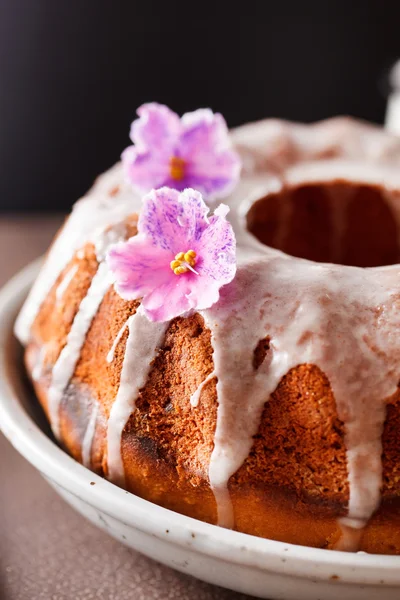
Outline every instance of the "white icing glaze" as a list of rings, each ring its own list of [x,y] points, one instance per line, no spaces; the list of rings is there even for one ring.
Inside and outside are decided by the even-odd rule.
[[[193,407],[197,407],[200,399],[201,393],[205,385],[215,377],[216,375],[215,371],[213,370],[200,384],[190,398],[190,402],[192,406]]]
[[[365,162],[385,162],[396,163],[400,162],[400,146],[398,137],[385,131],[379,127],[347,117],[337,117],[309,125],[271,119],[244,125],[233,130],[231,134],[233,140],[244,157],[245,170],[281,171],[298,162],[312,162],[325,158],[334,159],[343,157],[346,161],[361,160]]]
[[[87,333],[107,290],[111,284],[110,274],[106,263],[102,262],[99,267],[93,279],[87,295],[82,301],[75,317],[65,345],[60,354],[53,368],[51,385],[48,392],[49,410],[51,424],[54,435],[59,439],[59,409],[62,398],[76,368]]]
[[[372,270],[349,267],[345,269],[332,265],[317,265],[304,261],[275,257],[256,264],[254,270],[240,268],[235,286],[223,294],[222,301],[207,311],[206,322],[212,332],[215,371],[217,375],[218,412],[215,444],[210,463],[210,481],[217,498],[220,523],[231,528],[233,520],[227,489],[228,479],[242,464],[250,450],[264,404],[287,371],[300,364],[315,364],[326,374],[331,383],[339,416],[345,423],[350,491],[349,516],[362,526],[379,505],[381,478],[381,436],[385,413],[385,400],[396,391],[399,378],[400,348],[394,332],[400,327],[400,305],[392,268],[377,270],[371,278]],[[255,373],[252,368],[253,353],[260,338],[267,335],[271,338],[269,357]],[[400,268],[396,267],[396,277],[400,278]]]
[[[389,75],[389,82],[392,89],[388,99],[385,118],[385,126],[387,130],[398,135],[400,132],[400,60],[398,60],[391,69]]]
[[[46,345],[43,345],[40,350],[38,354],[37,361],[33,369],[32,370],[32,378],[35,382],[39,380],[42,375],[43,371],[45,357],[46,355],[47,349]]]
[[[196,407],[204,385],[213,377],[217,378],[218,409],[214,445],[209,468],[210,483],[217,499],[219,523],[229,528],[235,524],[228,488],[229,478],[241,467],[251,448],[264,406],[284,375],[295,366],[306,363],[318,366],[327,376],[334,392],[339,418],[344,422],[350,490],[348,517],[342,521],[344,534],[339,546],[354,550],[358,533],[379,505],[381,480],[381,435],[386,411],[385,400],[396,391],[399,378],[400,348],[396,334],[400,325],[399,294],[400,266],[365,269],[315,263],[290,257],[257,241],[245,228],[245,213],[253,202],[288,185],[337,181],[384,186],[386,199],[396,220],[400,224],[400,140],[376,128],[346,119],[332,119],[309,127],[271,120],[239,128],[231,134],[245,161],[243,179],[227,202],[232,210],[229,217],[235,230],[238,250],[238,274],[233,283],[222,290],[221,302],[202,314],[210,330],[213,349],[214,370],[200,385],[189,401]],[[93,239],[95,232],[119,221],[140,208],[139,199],[123,181],[122,168],[118,165],[98,180],[86,199],[79,202],[55,244],[17,322],[16,333],[22,341],[28,341],[30,328],[45,296],[79,247]],[[146,320],[139,310],[128,322],[129,332],[118,393],[111,410],[107,434],[109,479],[121,484],[125,481],[121,454],[121,435],[143,387],[168,324],[154,324]],[[83,301],[68,338],[67,351],[62,353],[54,368],[51,398],[53,422],[57,422],[58,405],[75,368],[87,330],[104,293],[100,266],[87,296]],[[254,351],[259,339],[270,337],[270,348],[264,361],[256,371],[253,366]],[[334,214],[336,256],[344,229],[345,201]],[[108,355],[110,359],[124,332],[120,331]],[[283,240],[288,233],[284,222],[277,234]],[[118,195],[109,196],[114,186],[119,186]],[[288,217],[292,208],[288,205],[285,211]]]
[[[156,356],[157,350],[162,344],[168,324],[151,322],[147,319],[140,307],[137,311],[128,321],[128,327],[129,331],[121,373],[118,393],[112,406],[108,422],[107,433],[107,440],[108,478],[123,487],[125,479],[123,463],[121,453],[121,437],[126,424],[136,405],[136,401],[141,389],[146,383],[152,362]]]
[[[73,265],[67,272],[66,274],[58,286],[57,286],[55,294],[56,294],[56,299],[59,303],[61,301],[66,290],[76,274],[78,270],[78,265]]]
[[[129,215],[139,210],[141,205],[141,198],[133,193],[130,186],[123,181],[120,165],[116,165],[107,173],[106,177],[100,177],[86,196],[76,203],[62,230],[55,240],[38,277],[19,315],[15,325],[15,334],[22,343],[26,344],[29,340],[32,325],[43,302],[56,280],[75,254],[85,243],[96,240],[101,232],[106,228],[120,222]],[[121,189],[117,196],[110,196],[110,193],[118,183]]]
[[[92,445],[95,433],[98,413],[99,409],[97,402],[92,403],[92,409],[84,437],[82,443],[82,463],[85,467],[90,468],[91,466],[91,455]]]
[[[128,325],[129,320],[127,320],[122,326],[113,342],[113,343],[107,355],[106,360],[108,363],[112,363],[114,359],[116,349],[123,335],[125,330]]]
[[[344,518],[339,521],[340,526],[341,530],[341,535],[338,541],[334,544],[333,549],[341,551],[350,552],[357,552],[360,546],[361,541],[363,533],[364,524],[357,521],[353,521],[348,518]]]
[[[80,357],[81,351],[91,324],[106,293],[112,282],[108,267],[105,262],[100,262],[98,269],[93,278],[87,294],[82,301],[76,314],[64,346],[53,368],[51,384],[48,393],[49,410],[51,426],[55,436],[59,438],[60,433],[59,426],[59,407],[66,389],[72,377]],[[113,228],[109,229],[102,233],[94,240],[98,261],[103,261],[108,247],[124,237],[125,228],[123,224],[118,224]]]

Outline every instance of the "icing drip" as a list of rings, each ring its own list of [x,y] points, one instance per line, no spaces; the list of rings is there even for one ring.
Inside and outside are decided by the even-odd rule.
[[[136,313],[128,319],[128,336],[123,364],[120,376],[120,382],[118,391],[110,412],[107,431],[107,441],[108,479],[119,485],[124,486],[125,479],[123,462],[121,452],[121,436],[130,416],[135,409],[136,401],[141,389],[146,383],[152,362],[156,356],[157,350],[163,342],[168,323],[150,322],[139,307]]]
[[[122,337],[125,330],[128,325],[129,320],[127,320],[123,325],[119,331],[106,358],[107,363],[112,363],[114,359],[116,349]]]
[[[63,279],[57,287],[55,292],[57,301],[60,302],[66,290],[76,274],[78,270],[78,265],[75,265],[70,268],[66,274]]]
[[[85,339],[93,319],[97,312],[106,292],[111,285],[110,274],[106,263],[101,263],[92,281],[87,295],[82,301],[74,320],[65,345],[60,354],[58,359],[53,368],[51,385],[48,393],[50,420],[55,437],[59,438],[60,433],[59,428],[59,406],[65,391],[77,365]]]
[[[134,193],[128,184],[120,181],[122,177],[122,167],[118,164],[108,172],[104,178],[99,178],[86,197],[76,203],[71,214],[60,233],[55,240],[37,279],[28,296],[15,324],[15,334],[24,345],[29,341],[31,328],[38,312],[44,300],[61,273],[71,260],[76,252],[88,242],[95,241],[99,234],[107,228],[121,222],[126,217],[140,210],[141,203],[140,196]],[[121,191],[117,197],[110,196],[109,191],[116,183],[120,185]]]
[[[338,550],[346,552],[357,552],[359,549],[364,527],[362,523],[352,520],[349,518],[344,518],[339,521],[341,531],[341,535],[339,539],[333,546],[333,550]]]
[[[35,382],[39,380],[42,375],[43,372],[44,362],[47,350],[46,345],[43,345],[39,352],[37,361],[32,371],[32,378]]]
[[[363,527],[379,504],[381,481],[381,435],[386,412],[385,400],[396,391],[399,378],[400,350],[395,332],[400,328],[400,301],[395,286],[400,276],[400,267],[396,267],[397,276],[393,278],[393,268],[372,270],[348,267],[344,269],[333,265],[318,265],[300,260],[275,257],[257,263],[257,269],[241,268],[233,285],[223,290],[221,302],[204,313],[207,326],[211,329],[215,373],[218,379],[217,387],[218,405],[215,439],[209,470],[210,484],[217,500],[219,525],[232,528],[234,522],[228,487],[229,479],[242,465],[252,446],[252,437],[256,434],[264,404],[285,374],[299,364],[315,364],[328,376],[335,397],[339,418],[344,421],[350,491],[348,515],[352,526]],[[270,350],[264,363],[255,372],[252,366],[253,353],[259,340],[267,335],[270,339]]]
[[[205,385],[215,377],[216,375],[215,371],[212,371],[200,384],[196,390],[192,395],[190,399],[190,404],[191,402],[192,407],[197,407],[200,399],[201,393]]]
[[[100,262],[98,269],[93,278],[87,294],[83,299],[76,314],[64,346],[53,368],[51,384],[48,393],[48,397],[50,420],[53,432],[56,438],[60,437],[59,422],[59,407],[66,389],[73,375],[91,324],[106,293],[112,282],[107,264],[104,262]],[[97,237],[94,242],[98,261],[102,261],[109,246],[124,237],[125,225],[118,224],[115,228],[108,230]]]
[[[96,428],[97,417],[99,408],[97,403],[93,403],[91,413],[86,430],[82,443],[82,463],[85,467],[90,468],[91,466],[91,450]]]

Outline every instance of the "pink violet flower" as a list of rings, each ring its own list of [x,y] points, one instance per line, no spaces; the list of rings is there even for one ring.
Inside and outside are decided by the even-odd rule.
[[[165,322],[194,309],[200,310],[209,308],[219,300],[219,289],[233,280],[236,272],[236,242],[233,230],[226,218],[229,208],[222,204],[208,217],[209,209],[198,191],[187,189],[182,192],[165,187],[149,193],[143,200],[143,208],[139,218],[137,235],[112,247],[106,257],[113,276],[116,291],[125,300],[142,299],[142,307],[149,320]]]
[[[187,188],[193,188],[199,190],[207,200],[227,196],[235,186],[240,176],[241,164],[239,156],[232,148],[226,123],[221,114],[215,114],[209,109],[201,109],[185,114],[181,118],[166,106],[155,103],[141,105],[137,112],[139,117],[131,125],[130,137],[134,145],[125,149],[121,156],[127,178],[142,194],[154,189],[166,186],[182,191]]]

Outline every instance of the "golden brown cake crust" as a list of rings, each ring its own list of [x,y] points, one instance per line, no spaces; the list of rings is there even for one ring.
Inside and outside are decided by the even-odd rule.
[[[396,269],[362,269],[400,262],[400,179],[398,175],[400,141],[380,130],[345,118],[308,126],[271,121],[238,129],[232,136],[246,163],[239,191],[227,200],[244,268],[221,292],[223,315],[207,310],[168,323],[162,343],[156,341],[145,385],[134,387],[133,409],[122,433],[117,430],[117,459],[122,458],[126,488],[149,501],[211,523],[217,523],[216,486],[210,487],[212,458],[216,448],[239,451],[220,471],[232,501],[236,530],[272,539],[324,548],[336,548],[341,535],[340,518],[347,516],[363,526],[379,502],[380,469],[382,465],[381,503],[362,532],[360,550],[400,555],[400,388],[396,389],[399,352],[392,335],[399,304]],[[119,391],[131,331],[121,329],[138,312],[139,302],[124,301],[111,286],[95,294],[91,324],[71,350],[80,354],[56,390],[53,367],[60,363],[71,327],[82,313],[81,307],[104,263],[105,254],[98,251],[92,217],[102,232],[114,233],[124,220],[127,238],[137,233],[137,217],[129,213],[140,210],[141,200],[125,182],[119,165],[100,178],[88,196],[76,206],[53,264],[34,290],[17,325],[17,334],[26,347],[25,359],[36,393],[62,443],[72,456],[103,476],[113,478],[108,421]],[[226,352],[223,368],[218,370],[218,342],[236,340],[233,351],[247,335],[250,328],[243,372],[258,383],[241,386],[242,369]],[[242,426],[247,436],[244,444],[236,427],[236,445],[229,446],[226,423]],[[222,444],[216,433],[221,424],[221,406],[228,411]],[[144,335],[132,339],[135,358]],[[357,495],[368,488],[368,477],[373,481],[363,503]],[[93,439],[85,440],[95,414]],[[190,399],[201,388],[199,403],[195,407]],[[216,339],[229,320],[228,335]],[[231,395],[219,393],[223,379]],[[246,427],[256,415],[259,429]],[[382,440],[382,458],[380,462],[380,436],[386,409]],[[256,302],[240,302],[247,292]],[[117,340],[112,361],[106,359]],[[247,230],[241,220],[247,209]],[[262,188],[258,199],[250,194]]]
[[[332,547],[341,534],[336,518],[346,514],[349,494],[343,426],[337,415],[334,398],[327,377],[315,365],[299,365],[288,373],[265,405],[259,429],[249,456],[229,482],[237,529],[247,533],[288,542],[319,547]],[[168,327],[163,347],[155,359],[146,386],[141,390],[135,411],[126,425],[122,439],[122,449],[127,489],[162,506],[216,524],[216,505],[208,480],[208,466],[213,445],[217,406],[215,377],[204,387],[198,407],[194,411],[187,399],[213,369],[210,335],[199,313],[190,317],[174,319]],[[107,476],[106,423],[118,388],[127,335],[123,334],[112,363],[107,363],[106,357],[122,325],[137,310],[138,302],[125,302],[110,287],[88,333],[75,373],[60,407],[62,444],[77,460],[82,461],[82,441],[93,400],[99,403],[100,409],[91,454],[92,469]],[[51,342],[42,377],[32,383],[45,410],[51,369],[63,346],[75,313],[98,266],[92,247],[88,245],[79,259],[75,256],[70,266],[78,264],[77,274],[65,293],[62,305],[57,302],[55,291],[58,281],[45,302],[34,324],[34,340],[26,348],[26,363],[31,373],[43,344]],[[384,461],[383,504],[363,533],[362,549],[371,552],[400,553],[400,528],[395,528],[400,487],[397,466],[400,462],[398,437],[400,414],[400,391],[389,403],[383,439]],[[255,350],[254,369],[258,368],[265,357],[266,342]]]

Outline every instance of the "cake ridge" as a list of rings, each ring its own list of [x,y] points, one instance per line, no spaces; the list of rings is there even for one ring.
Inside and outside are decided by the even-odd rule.
[[[113,403],[107,425],[107,456],[108,478],[124,488],[125,482],[124,468],[121,451],[121,442],[122,434],[131,414],[135,409],[136,401],[140,391],[144,387],[154,358],[155,358],[158,347],[162,344],[168,323],[153,322],[149,321],[139,305],[136,311],[128,320],[128,335],[117,395]]]
[[[105,260],[105,255],[108,248],[126,235],[126,229],[124,224],[119,224],[104,231],[95,238],[96,255],[98,263],[98,269],[93,278],[86,296],[82,300],[67,337],[66,343],[53,367],[50,387],[48,392],[50,421],[54,435],[58,438],[60,437],[59,413],[60,404],[63,396],[73,375],[80,356],[81,350],[86,338],[87,333],[102,301],[112,282],[109,270]]]

